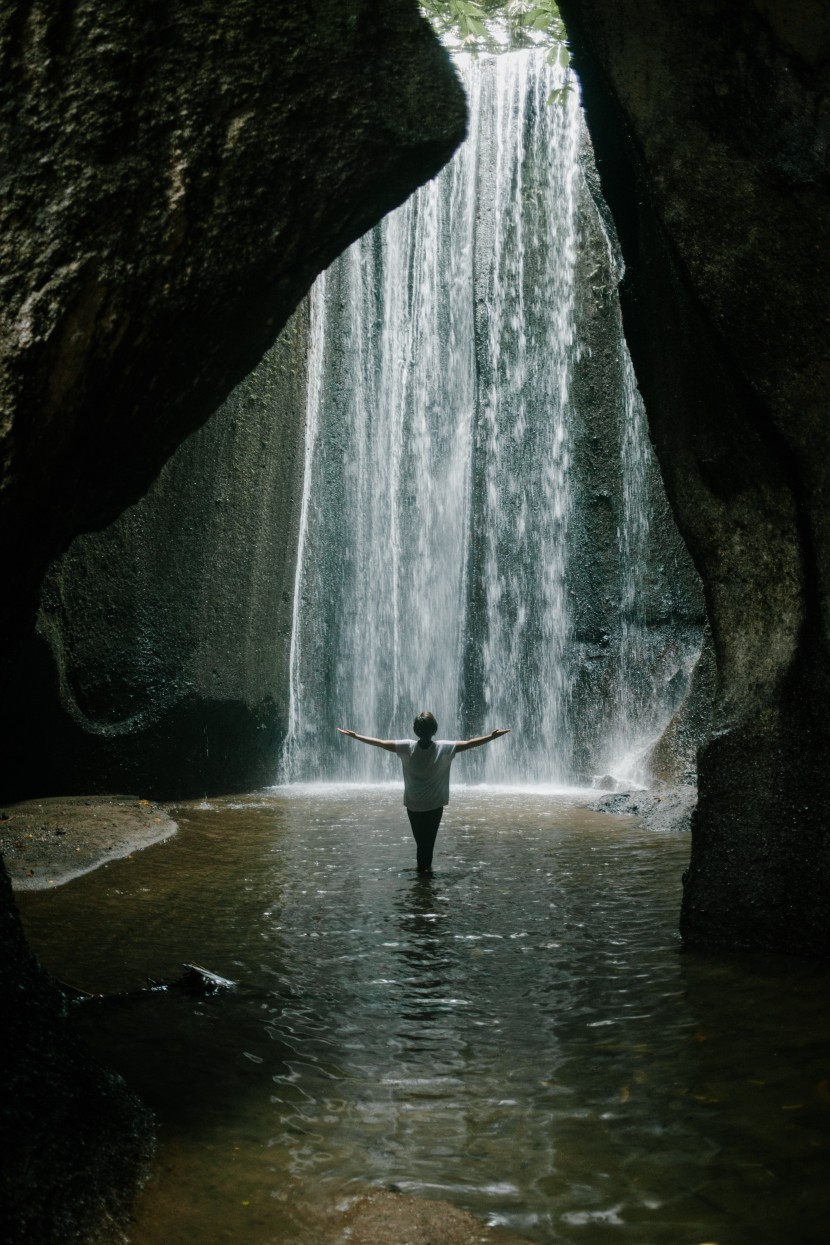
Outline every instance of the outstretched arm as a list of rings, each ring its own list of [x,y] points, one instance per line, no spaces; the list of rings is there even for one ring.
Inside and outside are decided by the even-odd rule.
[[[464,741],[457,741],[456,746],[456,752],[461,752],[484,745],[510,732],[510,728],[496,728],[489,734]]]
[[[391,752],[395,752],[395,741],[389,740],[383,740],[357,734],[352,730],[341,728],[336,728],[339,733],[346,736],[369,745],[375,746]]]

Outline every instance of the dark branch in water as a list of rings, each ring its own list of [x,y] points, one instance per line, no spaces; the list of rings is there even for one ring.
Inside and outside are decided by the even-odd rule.
[[[93,1001],[124,1002],[148,995],[177,991],[199,996],[211,995],[223,990],[235,988],[236,983],[198,965],[186,963],[182,965],[184,971],[181,976],[171,981],[149,979],[146,987],[106,995],[89,992],[82,988],[70,983],[58,981],[58,985],[71,1002],[80,1003]]]

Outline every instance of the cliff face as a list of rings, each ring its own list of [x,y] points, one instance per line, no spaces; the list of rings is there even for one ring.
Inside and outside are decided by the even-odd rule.
[[[124,0],[9,2],[0,13],[0,121],[3,131],[3,195],[0,207],[0,266],[4,295],[0,345],[0,682],[7,691],[21,641],[30,635],[44,569],[78,532],[105,525],[143,493],[176,446],[214,411],[262,357],[314,278],[339,251],[438,169],[464,135],[464,101],[445,56],[410,0],[341,0],[253,5],[246,0],[186,0],[136,5]],[[146,1113],[73,1042],[62,1019],[60,996],[27,954],[5,877],[0,892],[0,986],[3,996],[3,1239],[44,1245],[115,1235],[148,1147]],[[15,704],[6,699],[5,731],[15,734]],[[84,688],[85,711],[94,711],[97,688]],[[265,469],[287,481],[291,462]],[[53,581],[50,591],[59,608],[61,584]]]
[[[667,503],[659,468],[648,438],[641,402],[625,392],[631,382],[630,365],[623,359],[620,306],[607,236],[611,236],[614,264],[619,263],[618,243],[599,187],[593,150],[587,140],[581,161],[585,181],[579,191],[579,210],[577,338],[581,349],[574,375],[574,417],[572,463],[575,503],[569,534],[568,586],[573,622],[573,714],[580,746],[577,755],[583,782],[595,776],[615,720],[626,724],[628,743],[642,742],[686,695],[689,673],[701,643],[705,614],[700,582]],[[676,767],[683,748],[672,739],[666,747]],[[626,514],[627,505],[638,513]]]
[[[241,383],[211,420],[179,446],[145,496],[102,531],[80,535],[46,573],[34,635],[20,649],[9,693],[18,707],[4,750],[11,763],[5,789],[17,795],[126,791],[170,799],[252,788],[273,782],[287,715],[287,679],[303,458],[308,307],[304,301],[260,365]]]
[[[828,748],[830,521],[826,504],[829,463],[826,399],[830,377],[830,199],[828,181],[830,17],[824,5],[760,0],[727,5],[698,0],[679,8],[648,0],[563,0],[562,10],[572,36],[603,188],[616,220],[627,268],[621,292],[625,329],[672,507],[704,583],[718,670],[716,734],[700,753],[700,797],[683,908],[683,935],[694,945],[764,946],[824,953],[830,948],[830,856],[826,847],[830,809],[824,777]]]

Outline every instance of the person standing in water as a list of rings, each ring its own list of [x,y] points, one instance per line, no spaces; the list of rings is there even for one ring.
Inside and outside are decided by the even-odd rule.
[[[352,730],[337,727],[338,733],[363,743],[396,753],[402,762],[404,781],[404,802],[417,848],[417,867],[420,874],[431,874],[434,845],[444,808],[449,801],[449,780],[451,764],[456,754],[488,743],[508,733],[510,728],[497,728],[489,734],[464,741],[445,741],[433,739],[439,725],[431,712],[425,711],[418,714],[413,725],[417,740],[383,740],[361,735]]]

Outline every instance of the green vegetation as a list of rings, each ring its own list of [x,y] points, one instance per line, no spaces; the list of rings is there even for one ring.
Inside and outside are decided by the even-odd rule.
[[[555,0],[421,0],[421,8],[439,34],[451,44],[456,43],[471,51],[491,51],[547,44],[556,57],[567,57],[566,32]]]
[[[569,60],[566,31],[555,0],[421,0],[421,8],[437,32],[451,48],[476,53],[501,51],[534,46],[548,47],[548,60],[567,69]],[[563,102],[571,88],[570,81],[550,92],[548,100],[551,104]]]

